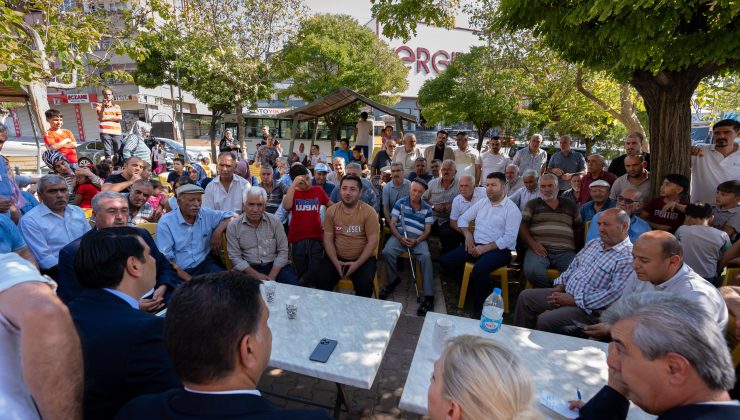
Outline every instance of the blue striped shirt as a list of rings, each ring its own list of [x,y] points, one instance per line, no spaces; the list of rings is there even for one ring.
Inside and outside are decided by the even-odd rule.
[[[426,225],[430,225],[434,223],[431,205],[421,200],[421,208],[417,211],[411,206],[410,197],[407,196],[398,200],[395,204],[391,213],[392,219],[396,219],[396,228],[403,236],[404,230],[409,238],[416,238],[422,235]],[[403,207],[403,223],[401,223],[400,216]]]

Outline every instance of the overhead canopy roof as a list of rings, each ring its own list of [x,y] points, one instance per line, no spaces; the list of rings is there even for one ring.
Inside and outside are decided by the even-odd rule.
[[[24,102],[28,95],[23,89],[11,87],[4,84],[0,82],[0,102]]]
[[[413,115],[401,112],[391,107],[381,104],[351,90],[347,88],[341,88],[331,94],[298,108],[276,115],[280,119],[291,119],[301,121],[311,120],[334,112],[350,105],[358,101],[395,117],[401,120],[406,120],[412,122],[416,122],[418,118]]]

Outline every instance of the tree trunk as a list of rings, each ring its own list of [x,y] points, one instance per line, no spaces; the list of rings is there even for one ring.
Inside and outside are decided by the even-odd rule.
[[[242,158],[246,159],[248,158],[248,154],[245,143],[245,135],[244,116],[242,112],[243,105],[241,102],[236,104],[236,118],[238,135],[237,137],[242,153]]]
[[[702,78],[706,75],[697,70],[689,70],[684,72],[674,73],[662,72],[656,75],[643,71],[638,71],[632,74],[632,84],[642,96],[646,107],[649,121],[649,139],[651,154],[651,164],[650,169],[651,187],[653,194],[657,196],[660,185],[665,175],[675,173],[690,177],[690,150],[691,142],[690,138],[691,116],[690,100],[695,89]]]
[[[46,121],[45,112],[50,108],[47,95],[47,87],[43,82],[33,81],[28,86],[24,86],[24,88],[27,92],[29,96],[32,111],[41,135],[48,129],[48,125]],[[35,121],[31,121],[32,125]]]
[[[490,124],[484,123],[477,123],[479,124],[475,124],[477,131],[478,138],[477,145],[476,147],[478,151],[482,151],[483,140],[485,133],[491,128],[492,128]]]
[[[212,115],[209,128],[209,133],[211,149],[211,157],[212,155],[211,161],[215,164],[218,156],[217,152],[217,148],[216,129],[218,121],[221,117],[222,113],[215,111],[211,108]]]
[[[584,135],[584,141],[586,146],[586,150],[585,155],[589,157],[592,153],[593,146],[595,142],[594,138],[585,137]]]

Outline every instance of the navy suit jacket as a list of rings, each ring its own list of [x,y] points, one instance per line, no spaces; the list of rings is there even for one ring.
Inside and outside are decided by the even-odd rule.
[[[87,419],[110,419],[128,401],[140,395],[155,393],[182,386],[172,367],[163,344],[165,319],[131,307],[126,301],[103,289],[83,289],[77,297],[70,302],[68,306],[80,337],[82,345],[85,373],[84,414]]]
[[[629,407],[629,402],[626,398],[610,387],[605,386],[579,410],[579,419],[586,420],[621,420],[626,419]],[[656,418],[660,420],[723,420],[740,419],[740,405],[706,404],[693,404],[673,408],[662,413]]]
[[[58,286],[57,294],[65,303],[69,302],[83,290],[78,281],[74,268],[74,261],[82,239],[87,235],[97,229],[92,229],[84,235],[68,244],[60,250],[59,257],[58,274],[57,278]],[[107,229],[117,229],[119,232],[135,234],[141,236],[150,248],[150,253],[156,261],[157,273],[157,287],[163,284],[168,286],[168,292],[165,296],[165,301],[168,301],[172,291],[182,282],[177,275],[177,273],[164,255],[159,250],[154,240],[151,236],[145,229],[133,227],[115,227]]]
[[[135,419],[139,420],[180,419],[229,419],[262,420],[284,419],[297,420],[325,420],[330,418],[326,411],[322,409],[284,409],[279,407],[263,397],[249,394],[229,394],[225,395],[199,394],[180,389],[168,391],[158,395],[148,395],[137,398],[126,405],[120,410],[115,418],[122,420]]]

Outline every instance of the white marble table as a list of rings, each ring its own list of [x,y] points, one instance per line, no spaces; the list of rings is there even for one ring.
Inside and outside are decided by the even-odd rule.
[[[268,322],[273,334],[272,350],[270,366],[309,376],[364,389],[371,389],[402,308],[400,303],[372,299],[296,286],[277,284],[275,301],[268,304],[270,315]],[[322,338],[336,339],[338,343],[327,363],[313,362],[308,358]],[[288,300],[297,302],[298,308],[297,319],[288,320],[285,305]]]
[[[477,335],[502,342],[515,352],[524,362],[532,374],[537,392],[548,391],[564,400],[576,399],[578,386],[585,401],[596,394],[607,381],[608,370],[606,360],[607,344],[595,341],[576,338],[506,325],[497,334],[489,334],[482,331],[477,320],[429,312],[426,316],[399,405],[401,409],[420,414],[427,414],[427,394],[434,362],[438,359],[439,353],[432,344],[434,325],[437,319],[444,317],[453,322],[453,336],[468,334]],[[629,419],[642,419],[653,418],[632,404],[629,414]],[[554,413],[540,406],[541,410],[544,414],[555,417]]]

